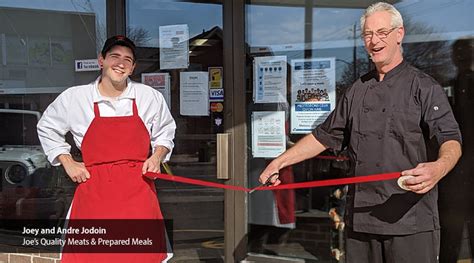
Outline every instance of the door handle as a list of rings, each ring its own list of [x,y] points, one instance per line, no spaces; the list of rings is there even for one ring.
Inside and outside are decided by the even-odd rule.
[[[229,176],[229,163],[230,159],[229,157],[230,151],[229,146],[230,148],[230,134],[228,133],[218,133],[217,136],[216,154],[217,162],[217,179],[230,179]]]

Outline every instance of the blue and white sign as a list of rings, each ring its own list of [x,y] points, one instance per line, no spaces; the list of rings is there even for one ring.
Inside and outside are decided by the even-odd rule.
[[[268,56],[264,57],[254,57],[254,81],[253,98],[255,103],[285,103],[287,100],[286,96],[287,82],[287,56]]]
[[[317,104],[314,103],[310,104],[296,104],[295,107],[295,111],[300,112],[308,111],[315,112],[330,112],[331,110],[331,104],[327,103]]]
[[[212,102],[223,102],[224,100],[224,89],[222,88],[218,88],[220,89],[209,89],[209,101]]]
[[[335,97],[335,58],[315,58],[311,59],[295,59],[291,61],[291,128],[291,133],[296,134],[304,134],[309,133],[318,125],[324,121],[335,107],[336,100]]]
[[[75,70],[76,72],[89,71],[99,71],[100,69],[97,59],[86,59],[82,60],[75,60]]]

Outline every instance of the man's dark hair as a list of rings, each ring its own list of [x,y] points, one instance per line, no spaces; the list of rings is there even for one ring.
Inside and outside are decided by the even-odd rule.
[[[130,39],[125,36],[121,35],[117,35],[111,37],[107,39],[102,49],[101,54],[103,58],[105,58],[107,53],[108,52],[115,46],[119,45],[122,46],[130,48],[133,54],[133,59],[135,62],[136,58],[136,47],[134,43]]]

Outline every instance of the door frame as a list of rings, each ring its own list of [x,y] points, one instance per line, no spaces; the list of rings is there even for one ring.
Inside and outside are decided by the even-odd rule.
[[[230,134],[229,169],[229,179],[226,184],[247,187],[247,152],[246,148],[247,142],[246,108],[246,97],[245,68],[245,0],[223,0],[223,6],[224,10],[223,14],[224,56],[224,69],[225,105],[224,109],[225,115],[225,131]],[[247,253],[248,234],[247,223],[247,193],[239,191],[234,191],[226,190],[224,200],[224,232],[225,262],[238,262],[244,259]]]

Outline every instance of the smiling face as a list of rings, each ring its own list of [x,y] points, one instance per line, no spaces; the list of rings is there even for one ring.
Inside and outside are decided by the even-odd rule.
[[[375,64],[379,72],[385,73],[392,69],[402,62],[403,59],[401,49],[401,43],[404,36],[404,27],[393,27],[391,24],[391,14],[386,11],[379,11],[372,14],[366,18],[362,33],[365,47],[372,60]]]
[[[102,69],[102,80],[109,81],[115,86],[120,85],[126,85],[126,80],[132,73],[135,67],[135,63],[133,58],[133,54],[130,48],[118,45],[116,45],[109,50],[106,54],[105,58],[100,55],[98,61],[99,65]]]

